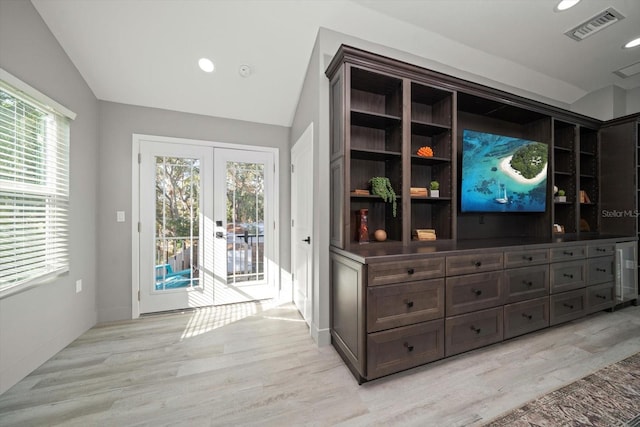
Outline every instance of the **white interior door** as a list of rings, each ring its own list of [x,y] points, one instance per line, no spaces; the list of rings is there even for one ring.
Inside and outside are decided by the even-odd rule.
[[[313,266],[312,259],[313,201],[313,133],[311,125],[291,149],[291,192],[292,240],[291,244],[292,258],[291,262],[293,277],[293,301],[309,326],[312,319],[312,282]]]
[[[213,160],[213,150],[209,147],[150,141],[140,141],[140,264],[140,279],[139,290],[140,312],[145,313],[211,305],[213,300],[212,252],[210,248],[213,230],[211,222],[213,211],[213,201],[211,189]]]
[[[277,199],[274,194],[275,183],[274,157],[273,153],[236,149],[214,148],[214,193],[216,202],[214,208],[214,218],[215,236],[213,245],[214,257],[214,301],[216,305],[272,298],[276,296],[278,280],[276,276],[278,272],[276,249],[275,217]]]

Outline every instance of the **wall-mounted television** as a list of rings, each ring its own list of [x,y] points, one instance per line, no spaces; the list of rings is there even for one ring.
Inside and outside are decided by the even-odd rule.
[[[462,151],[460,203],[461,212],[545,212],[547,195],[548,144],[504,135],[500,135],[464,129],[462,140]]]

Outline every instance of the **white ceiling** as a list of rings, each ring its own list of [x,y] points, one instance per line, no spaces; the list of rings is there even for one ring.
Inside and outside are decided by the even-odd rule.
[[[620,47],[632,38],[640,36],[640,0],[583,0],[573,8],[560,13],[554,11],[557,0],[32,0],[33,4],[98,98],[103,100],[285,126],[291,124],[318,29],[322,27],[417,55],[495,81],[518,87],[524,91],[568,105],[590,92],[613,85],[628,89],[640,87],[640,75],[624,79],[614,74],[617,69],[640,61],[640,47],[625,51]],[[569,39],[563,33],[610,6],[623,14],[625,19],[580,42]],[[197,60],[204,55],[216,63],[216,71],[207,75],[198,69]],[[239,76],[238,67],[245,63],[254,71],[247,79]]]

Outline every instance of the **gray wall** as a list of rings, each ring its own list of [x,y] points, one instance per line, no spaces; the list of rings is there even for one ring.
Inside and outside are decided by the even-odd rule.
[[[632,90],[627,91],[626,102],[626,113],[629,114],[640,112],[640,87]]]
[[[70,157],[70,273],[45,284],[0,300],[0,394],[66,346],[96,322],[96,231],[97,147],[97,100],[29,1],[0,0],[0,67],[76,113],[77,117],[71,124]],[[74,282],[82,278],[84,290],[76,295]]]
[[[310,124],[314,123],[313,132],[314,145],[313,150],[313,206],[308,207],[314,217],[312,242],[313,260],[312,311],[310,333],[314,340],[319,344],[330,344],[328,302],[328,262],[329,240],[328,228],[329,220],[329,192],[328,179],[324,180],[320,177],[328,176],[329,164],[328,157],[324,157],[323,153],[329,151],[320,146],[320,129],[317,125],[320,121],[320,80],[324,77],[320,62],[319,51],[320,38],[318,37],[314,46],[307,69],[301,93],[291,127],[291,145],[293,146]]]
[[[640,112],[640,89],[636,89],[627,91],[617,86],[612,85],[599,89],[588,94],[571,105],[571,111],[593,117],[602,120],[609,120],[631,114]]]
[[[288,128],[192,114],[99,101],[99,154],[100,162],[98,196],[98,281],[100,285],[98,292],[98,322],[131,318],[132,308],[131,293],[132,247],[131,225],[132,181],[132,134],[142,134],[183,138],[279,148],[280,212],[280,261],[282,270],[289,271],[290,257],[290,217],[289,132]],[[116,211],[125,211],[126,223],[116,223]]]

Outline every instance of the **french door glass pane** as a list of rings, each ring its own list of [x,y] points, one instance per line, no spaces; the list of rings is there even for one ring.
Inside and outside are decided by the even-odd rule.
[[[198,252],[200,204],[200,163],[198,159],[156,156],[155,239],[155,291],[162,291],[201,286],[199,281]]]
[[[264,280],[264,235],[265,183],[264,164],[260,163],[232,162],[227,162],[226,169],[227,181],[227,284],[244,285]]]

